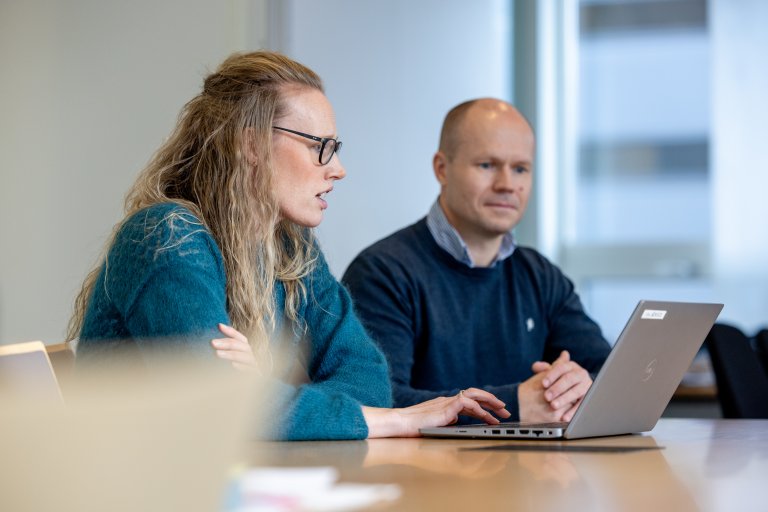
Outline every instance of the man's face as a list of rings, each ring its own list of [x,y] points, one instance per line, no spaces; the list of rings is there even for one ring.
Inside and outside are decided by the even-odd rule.
[[[435,155],[433,163],[435,174],[441,185],[440,203],[448,220],[468,244],[491,242],[497,240],[518,224],[524,214],[532,184],[532,164],[534,153],[534,136],[525,119],[508,104],[497,101],[486,100],[472,106],[458,128],[458,141],[451,156],[439,152]]]

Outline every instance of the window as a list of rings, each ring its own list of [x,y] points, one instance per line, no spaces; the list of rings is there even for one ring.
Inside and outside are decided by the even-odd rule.
[[[543,247],[574,280],[588,311],[600,323],[609,341],[615,340],[638,299],[711,300],[710,269],[711,198],[710,171],[710,71],[706,0],[572,0],[561,2],[545,2],[538,5],[539,90],[536,119],[550,130],[540,130],[539,166],[538,228]]]

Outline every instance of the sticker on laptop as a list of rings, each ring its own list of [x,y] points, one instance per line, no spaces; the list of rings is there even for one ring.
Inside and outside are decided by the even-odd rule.
[[[647,309],[643,311],[641,318],[644,319],[650,319],[663,320],[667,312],[666,310],[655,310]]]

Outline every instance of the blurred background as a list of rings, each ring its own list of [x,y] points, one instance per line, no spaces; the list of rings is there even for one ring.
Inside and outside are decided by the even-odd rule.
[[[87,271],[95,265],[113,225],[121,219],[123,197],[136,175],[172,129],[181,106],[200,90],[203,77],[231,52],[266,48],[282,51],[319,72],[335,109],[348,177],[336,186],[318,236],[337,277],[365,246],[425,215],[439,191],[430,168],[443,116],[455,104],[474,97],[496,96],[514,103],[530,118],[538,138],[534,196],[517,234],[520,243],[535,246],[573,278],[587,308],[613,342],[638,299],[695,300],[725,302],[721,318],[750,331],[768,323],[768,237],[762,225],[768,214],[764,191],[768,188],[768,30],[768,2],[761,0],[394,0],[361,2],[354,0],[133,0],[1,0],[0,17],[0,344],[40,338],[47,343],[62,341],[74,298]]]

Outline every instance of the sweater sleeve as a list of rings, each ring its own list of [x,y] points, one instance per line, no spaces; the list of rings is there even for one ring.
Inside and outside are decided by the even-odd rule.
[[[291,398],[287,409],[285,431],[273,433],[272,437],[294,440],[317,439],[362,439],[368,436],[368,429],[360,406],[391,407],[392,399],[385,358],[366,333],[355,314],[348,293],[331,274],[321,254],[316,268],[307,279],[307,299],[303,315],[310,344],[308,371],[310,383],[295,388],[283,383],[275,392]]]
[[[142,349],[172,349],[177,345],[184,345],[184,354],[210,358],[215,355],[209,344],[211,339],[218,336],[217,323],[229,323],[226,307],[225,273],[221,256],[217,246],[207,229],[187,210],[174,205],[160,205],[141,212],[128,220],[118,233],[105,265],[105,285],[111,301],[123,319],[128,333]]]

